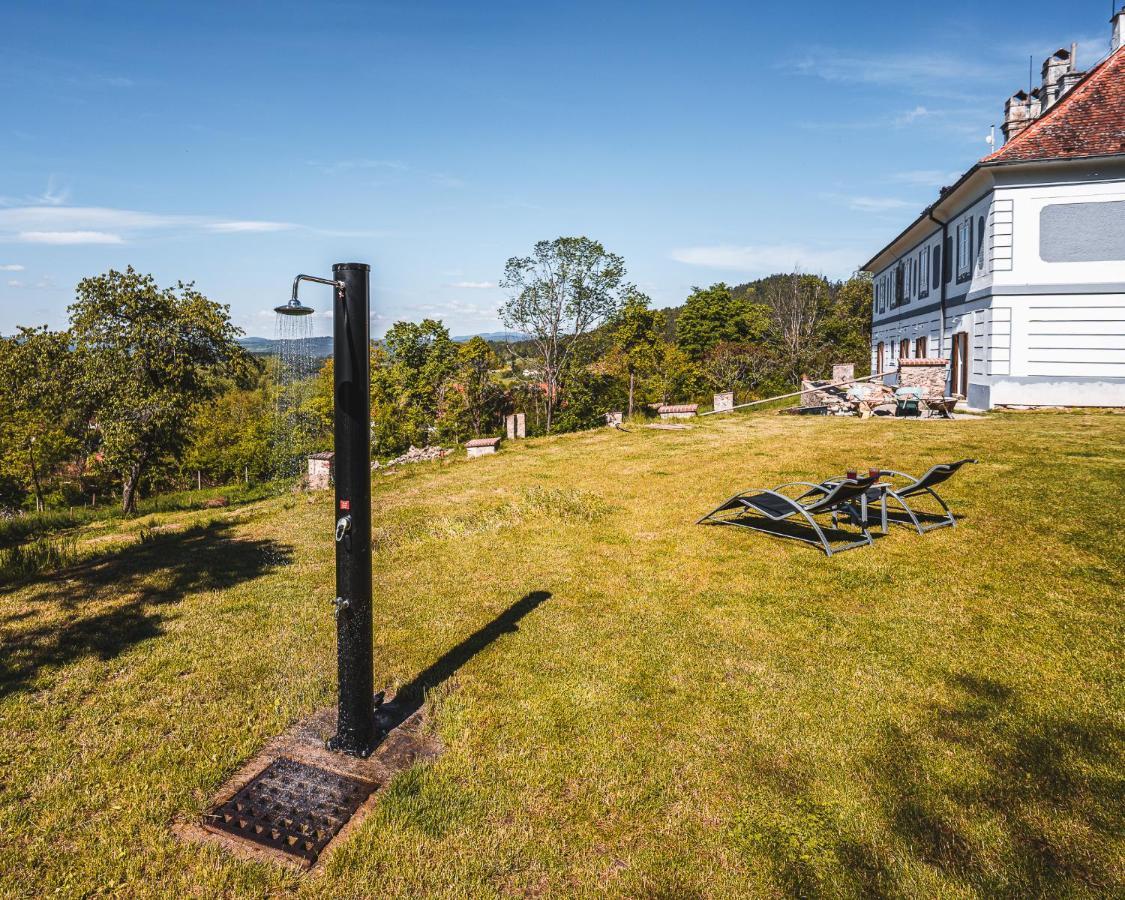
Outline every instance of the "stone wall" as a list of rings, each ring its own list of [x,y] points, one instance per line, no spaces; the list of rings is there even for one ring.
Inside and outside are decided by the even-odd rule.
[[[713,395],[713,410],[716,412],[733,410],[734,404],[734,391],[719,393]]]
[[[933,358],[914,359],[900,358],[898,362],[898,387],[920,387],[923,391],[923,396],[941,397],[946,395],[949,359]]]

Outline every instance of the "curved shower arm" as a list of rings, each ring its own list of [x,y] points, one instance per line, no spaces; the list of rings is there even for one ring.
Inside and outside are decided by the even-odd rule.
[[[345,288],[344,282],[303,274],[299,274],[294,278],[291,297],[291,302],[296,302],[298,298],[298,289],[300,281],[307,281],[332,286],[336,288],[342,294]]]

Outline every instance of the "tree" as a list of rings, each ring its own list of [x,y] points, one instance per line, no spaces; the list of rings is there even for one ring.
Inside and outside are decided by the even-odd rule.
[[[425,319],[420,323],[396,322],[383,338],[385,356],[372,357],[372,396],[373,444],[377,453],[387,454],[399,452],[412,443],[427,444],[436,430],[438,417],[449,408],[445,398],[457,369],[458,350],[441,321]]]
[[[611,349],[611,353],[615,354],[628,380],[627,416],[633,416],[636,384],[638,375],[655,371],[658,350],[663,341],[665,318],[661,312],[649,309],[651,301],[647,296],[635,290],[629,290],[621,307],[610,321],[608,327]]]
[[[830,291],[830,305],[822,321],[821,330],[825,342],[831,349],[834,362],[851,362],[855,364],[857,376],[866,374],[870,367],[872,283],[870,275],[856,274]]]
[[[477,335],[459,347],[456,381],[464,400],[464,414],[473,435],[479,437],[486,421],[498,414],[503,400],[503,391],[492,375],[492,370],[500,368],[500,361],[487,342]]]
[[[0,341],[0,467],[32,490],[38,511],[45,508],[45,482],[58,466],[80,447],[81,422],[73,401],[73,355],[66,332],[53,332],[44,328],[20,328],[16,335]]]
[[[735,296],[726,283],[717,283],[707,288],[694,287],[676,320],[676,341],[679,347],[694,360],[700,360],[720,342],[749,343],[760,341],[769,329],[768,309],[763,305],[755,302],[751,296]]]
[[[245,379],[254,369],[254,362],[235,340],[242,332],[230,322],[229,307],[209,300],[189,283],[161,289],[150,275],[141,275],[129,266],[125,272],[112,271],[79,282],[76,302],[69,307],[72,341],[79,360],[81,389],[90,402],[105,461],[122,479],[122,510],[127,514],[135,512],[138,485],[151,466],[163,457],[181,452],[187,439],[193,407],[220,394],[227,378]]]
[[[531,256],[509,258],[501,285],[510,292],[508,301],[498,311],[506,327],[529,333],[542,359],[546,399],[546,431],[550,433],[568,359],[589,332],[615,313],[624,290],[625,265],[621,256],[607,252],[601,243],[585,237],[562,237],[536,243]]]
[[[753,388],[760,384],[768,370],[768,362],[765,349],[760,345],[723,342],[714,347],[700,364],[701,373],[713,389],[717,392],[727,392],[743,386]]]
[[[797,383],[810,363],[814,362],[825,346],[820,330],[828,293],[825,279],[796,272],[771,284],[766,294],[770,310],[772,334],[783,372],[790,383]]]

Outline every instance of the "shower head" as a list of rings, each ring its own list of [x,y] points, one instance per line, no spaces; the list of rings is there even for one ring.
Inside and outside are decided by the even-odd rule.
[[[315,311],[311,308],[303,305],[294,297],[286,304],[275,307],[274,310],[278,314],[290,316],[304,316],[312,314]]]
[[[275,307],[275,312],[282,315],[291,316],[306,316],[313,313],[314,309],[301,304],[298,298],[299,285],[301,281],[309,281],[332,286],[337,289],[340,299],[343,299],[344,283],[339,281],[301,274],[294,279],[292,287],[291,297],[287,304]]]

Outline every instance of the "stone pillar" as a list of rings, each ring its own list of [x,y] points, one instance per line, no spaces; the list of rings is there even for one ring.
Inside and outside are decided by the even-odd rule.
[[[606,425],[610,427],[619,426],[623,424],[623,412],[617,411],[612,412],[607,412],[605,415]]]
[[[526,438],[526,419],[525,414],[521,412],[516,414],[516,438]]]
[[[734,391],[719,393],[713,395],[713,410],[716,412],[733,410],[734,404]]]
[[[505,421],[506,433],[509,440],[514,440],[516,436],[516,415],[505,415]]]
[[[855,378],[855,368],[854,364],[834,364],[832,370],[832,383],[851,380]]]

